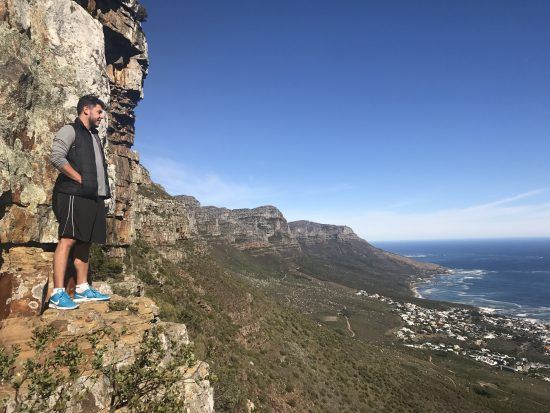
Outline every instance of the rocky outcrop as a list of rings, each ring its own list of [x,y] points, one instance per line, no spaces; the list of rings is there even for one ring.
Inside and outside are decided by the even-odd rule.
[[[113,247],[124,247],[129,245],[134,238],[133,202],[136,198],[137,186],[147,174],[140,164],[138,154],[131,149],[135,135],[135,118],[134,109],[143,96],[143,82],[147,73],[148,63],[147,41],[141,28],[141,21],[146,15],[145,9],[136,0],[77,0],[101,25],[104,38],[105,59],[104,68],[100,65],[97,69],[104,70],[109,80],[109,93],[110,101],[108,125],[106,133],[111,162],[111,172],[116,196],[111,204],[108,237],[107,243]]]
[[[104,347],[103,365],[115,363],[120,366],[126,366],[134,362],[135,356],[143,342],[144,335],[156,328],[159,333],[160,345],[159,350],[170,354],[173,345],[188,346],[190,342],[185,325],[173,323],[166,323],[158,320],[158,309],[154,302],[144,297],[128,299],[113,296],[111,304],[104,302],[82,304],[80,308],[72,311],[48,310],[40,317],[10,318],[0,321],[0,346],[8,349],[15,345],[20,346],[21,352],[15,367],[16,374],[24,369],[24,361],[31,358],[38,362],[38,355],[31,345],[35,329],[45,331],[50,326],[55,332],[55,337],[47,349],[54,351],[69,343],[74,344],[84,356],[93,356],[95,349]],[[76,366],[83,371],[73,386],[66,390],[73,394],[65,411],[70,412],[104,412],[109,410],[113,403],[113,378],[105,376],[98,367],[92,369],[84,360],[80,359],[81,366]],[[206,363],[192,359],[188,366],[182,366],[182,378],[176,385],[187,412],[204,413],[213,411],[213,391],[208,379],[209,367]],[[0,398],[8,398],[8,407],[14,405],[14,391],[5,381],[0,388]],[[134,374],[146,374],[147,370],[134,370]],[[98,338],[97,344],[89,339],[94,336]],[[20,397],[26,394],[22,387]]]
[[[331,239],[342,241],[357,240],[361,239],[352,231],[351,227],[316,223],[310,221],[301,220],[288,223],[292,236],[294,237],[301,243],[309,244],[316,243],[321,243]]]
[[[299,250],[299,246],[291,234],[286,220],[280,210],[272,206],[262,206],[251,209],[237,209],[231,210],[226,208],[208,207],[199,208],[194,211],[198,234],[203,237],[209,237],[220,238],[227,242],[243,249],[253,250],[258,253],[273,250],[284,254],[291,253],[295,250]]]
[[[273,206],[263,206],[251,209],[232,209],[209,206],[202,206],[196,198],[186,195],[170,196],[157,184],[149,183],[140,186],[139,206],[136,211],[136,223],[137,231],[143,239],[152,244],[168,247],[183,239],[191,239],[207,241],[219,240],[258,254],[275,252],[285,255],[291,255],[299,252],[299,245],[291,233],[286,220],[280,210]]]
[[[196,234],[196,226],[188,205],[165,192],[161,186],[148,180],[147,182],[139,186],[135,207],[135,223],[136,231],[139,237],[151,245],[164,246],[169,246],[174,245],[177,241],[188,238]]]

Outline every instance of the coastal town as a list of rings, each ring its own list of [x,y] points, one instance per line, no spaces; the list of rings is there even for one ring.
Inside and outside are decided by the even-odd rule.
[[[449,307],[444,310],[426,308],[413,303],[401,302],[379,294],[370,294],[360,289],[355,295],[386,302],[400,317],[405,325],[395,332],[396,337],[406,346],[414,348],[427,349],[439,352],[449,352],[467,357],[502,370],[526,374],[550,382],[550,324],[531,319],[523,319],[494,314],[488,309]]]

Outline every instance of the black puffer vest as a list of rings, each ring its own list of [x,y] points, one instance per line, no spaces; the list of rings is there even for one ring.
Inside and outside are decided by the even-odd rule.
[[[54,185],[54,191],[74,195],[91,198],[98,198],[98,187],[94,148],[91,133],[97,134],[97,129],[88,130],[84,125],[81,120],[77,117],[72,125],[75,131],[75,140],[66,157],[69,163],[82,177],[81,185],[61,172],[60,173]],[[105,175],[105,183],[107,191],[105,198],[110,198],[111,196],[108,180],[107,167],[103,151],[101,149],[101,153]]]

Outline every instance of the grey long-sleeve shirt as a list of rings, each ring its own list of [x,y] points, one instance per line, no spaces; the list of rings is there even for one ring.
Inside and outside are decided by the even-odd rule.
[[[68,161],[66,157],[75,139],[75,133],[74,128],[70,125],[65,125],[56,134],[53,141],[50,159],[53,166],[60,170]],[[101,151],[103,150],[98,137],[90,132],[93,143],[97,173],[98,191],[98,196],[107,196],[107,191],[105,183],[105,175]]]

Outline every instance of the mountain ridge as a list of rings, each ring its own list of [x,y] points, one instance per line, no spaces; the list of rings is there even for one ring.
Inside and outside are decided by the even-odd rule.
[[[158,185],[150,181],[141,187],[142,201],[150,206],[145,209],[141,209],[139,214],[144,222],[156,223],[153,227],[149,226],[141,233],[145,241],[163,245],[169,251],[177,241],[174,237],[173,229],[183,222],[187,223],[186,229],[178,232],[180,240],[189,239],[195,240],[199,239],[223,241],[254,254],[264,255],[277,254],[289,260],[313,261],[322,259],[323,254],[334,254],[344,261],[350,257],[356,260],[357,265],[350,277],[354,279],[344,284],[356,288],[374,287],[375,283],[360,282],[362,269],[366,273],[371,272],[372,276],[381,275],[383,271],[398,274],[395,278],[399,283],[399,289],[403,294],[411,293],[410,284],[418,277],[424,277],[438,273],[446,273],[447,269],[438,265],[420,262],[385,251],[375,247],[357,235],[349,226],[326,224],[303,220],[288,222],[281,211],[273,205],[265,205],[252,208],[244,208],[232,209],[214,206],[204,206],[192,195],[181,195],[171,196]],[[157,196],[158,189],[162,189],[162,194]],[[174,209],[174,203],[180,206]],[[376,292],[388,292],[377,289]]]

